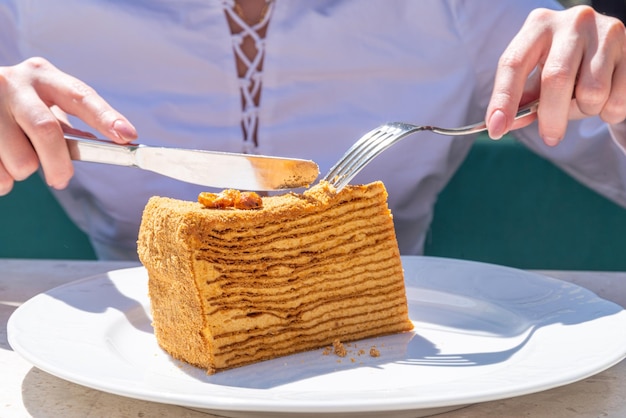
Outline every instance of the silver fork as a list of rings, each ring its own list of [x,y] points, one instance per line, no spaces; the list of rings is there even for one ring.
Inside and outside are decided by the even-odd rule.
[[[419,131],[431,131],[438,134],[450,136],[460,136],[486,131],[486,123],[482,122],[458,128],[443,128],[432,126],[420,126],[398,122],[390,122],[382,125],[368,132],[355,142],[343,156],[330,170],[322,180],[327,181],[339,191],[344,187],[372,160],[388,148],[407,136]],[[540,101],[536,100],[520,108],[515,116],[515,120],[525,117],[536,112]]]

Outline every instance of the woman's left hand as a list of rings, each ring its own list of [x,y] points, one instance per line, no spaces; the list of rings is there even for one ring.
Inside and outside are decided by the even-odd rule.
[[[564,137],[569,120],[598,115],[607,123],[617,123],[626,119],[626,31],[621,21],[598,13],[588,6],[579,6],[560,11],[537,9],[531,12],[519,33],[514,38],[499,60],[493,92],[486,114],[489,135],[496,140],[511,130],[530,124],[536,118],[528,117],[514,122],[514,116],[519,106],[538,98],[540,102],[537,114],[540,135],[546,144],[552,146],[557,145]]]

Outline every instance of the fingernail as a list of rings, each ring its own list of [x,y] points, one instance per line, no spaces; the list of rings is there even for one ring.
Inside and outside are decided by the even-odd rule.
[[[505,134],[506,126],[506,118],[505,113],[498,109],[493,112],[488,122],[489,130],[488,129],[489,136],[493,139],[499,139]]]
[[[113,126],[113,130],[114,134],[124,140],[131,140],[136,139],[137,135],[136,129],[129,122],[119,119],[114,122]]]
[[[50,184],[48,185],[56,190],[62,190],[66,188],[68,186],[69,182],[70,181],[61,181],[63,182],[58,182],[54,184]]]
[[[557,138],[549,136],[544,136],[543,139],[544,143],[549,146],[554,146],[558,145],[561,141],[561,138]]]
[[[9,194],[13,187],[13,182],[9,182],[11,183],[9,184],[4,185],[0,184],[0,196],[4,196]]]

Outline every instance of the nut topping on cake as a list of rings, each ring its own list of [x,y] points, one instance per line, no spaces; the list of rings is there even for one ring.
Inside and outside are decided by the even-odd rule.
[[[227,189],[217,194],[208,192],[201,192],[198,197],[198,202],[208,208],[215,209],[224,209],[229,208],[249,210],[250,209],[257,209],[261,208],[263,204],[262,199],[257,193],[251,192],[243,192],[231,189]]]

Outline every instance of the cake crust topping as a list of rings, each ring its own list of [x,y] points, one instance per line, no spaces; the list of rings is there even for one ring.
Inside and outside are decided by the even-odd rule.
[[[219,193],[201,192],[198,197],[198,202],[208,208],[215,209],[223,209],[230,208],[247,210],[254,209],[260,209],[263,205],[262,199],[256,192],[242,192],[238,190],[228,189]]]

